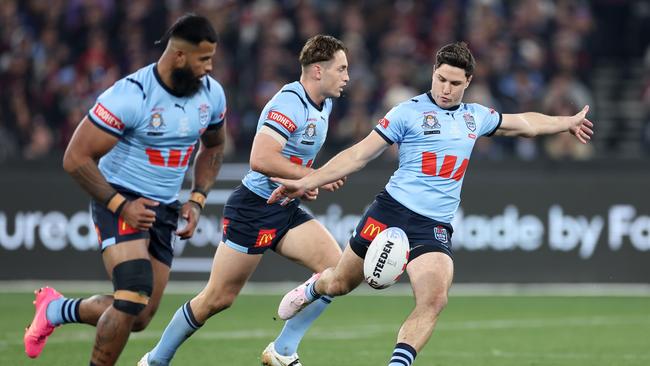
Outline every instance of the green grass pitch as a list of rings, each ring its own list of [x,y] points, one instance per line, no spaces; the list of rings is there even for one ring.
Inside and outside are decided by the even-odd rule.
[[[418,355],[415,365],[491,366],[554,365],[581,366],[650,365],[650,297],[624,297],[452,296],[429,343]],[[308,366],[344,365],[357,366],[385,366],[393,348],[398,328],[413,306],[413,300],[406,296],[348,296],[337,299],[314,325],[303,341],[299,353],[304,364]],[[214,317],[179,350],[174,361],[174,365],[259,365],[259,354],[281,329],[283,323],[272,319],[280,296],[242,295],[231,309]],[[0,303],[0,365],[87,365],[95,329],[84,325],[68,325],[55,330],[40,358],[31,361],[24,354],[22,342],[23,330],[33,314],[32,293],[2,293]],[[164,327],[178,306],[188,299],[188,295],[166,295],[156,317],[146,331],[132,334],[118,365],[135,365],[139,358],[155,344]]]

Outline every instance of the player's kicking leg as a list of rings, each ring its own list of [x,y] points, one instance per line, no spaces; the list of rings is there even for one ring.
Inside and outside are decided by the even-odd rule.
[[[439,315],[447,304],[448,292],[452,282],[453,274],[453,261],[448,255],[440,252],[428,252],[412,260],[407,267],[407,271],[415,297],[415,307],[401,327],[397,337],[397,342],[388,366],[411,366],[418,352],[425,346],[431,335]]]

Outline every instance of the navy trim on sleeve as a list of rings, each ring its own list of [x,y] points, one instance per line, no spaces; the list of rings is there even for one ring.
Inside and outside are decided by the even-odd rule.
[[[394,144],[394,142],[387,137],[384,133],[380,131],[378,127],[375,127],[373,130],[376,132],[390,145]]]
[[[283,137],[287,140],[288,140],[288,136],[282,131],[276,127],[272,125],[269,123],[265,122],[263,125],[268,127],[277,132]]]
[[[225,123],[225,119],[223,119],[217,123],[207,125],[206,131],[216,131],[223,127],[223,126]]]
[[[499,121],[497,125],[494,129],[493,131],[486,135],[486,136],[490,137],[496,133],[496,132],[499,128],[502,122],[502,119],[503,117],[501,113],[499,113]]]
[[[146,94],[142,85],[140,82],[134,79],[130,78],[126,78],[126,80],[133,83],[139,87],[143,95],[143,100],[146,99]]]
[[[286,93],[284,92],[291,93],[292,93],[296,95],[299,99],[303,105],[306,110],[308,110],[308,108],[307,104],[298,93],[292,90],[284,90],[280,92],[282,93]],[[315,108],[319,108],[317,107],[315,106]]]
[[[121,138],[122,136],[114,131],[109,129],[108,128],[103,126],[102,124],[95,120],[93,116],[89,113],[90,114],[87,114],[89,120],[95,125],[102,130],[118,138]]]

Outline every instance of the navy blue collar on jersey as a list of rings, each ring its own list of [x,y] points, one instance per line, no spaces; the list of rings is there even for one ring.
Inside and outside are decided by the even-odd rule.
[[[299,81],[300,86],[302,87],[307,100],[310,104],[320,112],[321,111],[322,111],[324,104],[324,100],[322,104],[320,105],[316,104],[309,96],[309,95],[303,85]]]
[[[459,109],[461,105],[461,104],[454,106],[450,108],[443,108],[437,105],[437,104],[432,96],[431,91],[428,91],[426,94],[432,103],[438,107],[439,108],[448,111],[455,111]]]

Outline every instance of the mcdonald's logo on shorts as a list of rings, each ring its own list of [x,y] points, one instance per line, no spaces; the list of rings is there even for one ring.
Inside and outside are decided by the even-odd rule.
[[[119,217],[118,222],[118,234],[121,235],[127,235],[131,234],[136,233],[139,231],[137,229],[132,227],[127,223],[124,221],[122,217]]]
[[[376,220],[371,217],[368,217],[360,234],[361,237],[369,241],[371,241],[382,231],[388,227],[384,224]]]
[[[276,235],[276,229],[261,229],[258,234],[256,242],[254,247],[263,247],[271,245],[272,242]]]

